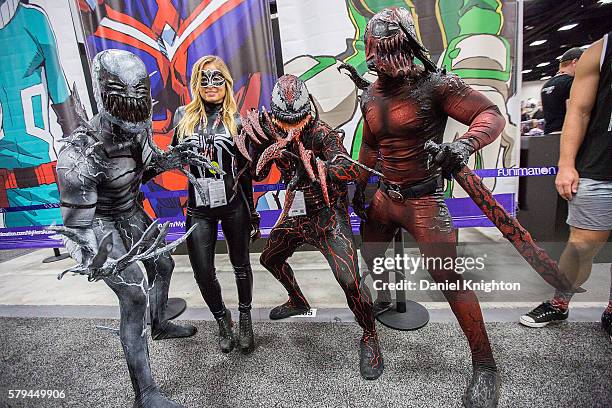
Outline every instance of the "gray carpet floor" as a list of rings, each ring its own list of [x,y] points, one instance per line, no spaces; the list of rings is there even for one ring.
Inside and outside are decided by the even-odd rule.
[[[386,366],[385,374],[377,381],[364,381],[359,377],[357,345],[360,333],[357,325],[334,323],[285,323],[257,322],[256,329],[258,347],[252,355],[244,356],[236,352],[225,355],[216,350],[215,322],[198,321],[199,335],[189,339],[152,342],[150,346],[154,375],[162,390],[173,399],[189,407],[459,407],[461,395],[468,381],[470,362],[466,342],[457,324],[433,323],[416,332],[404,333],[380,328]],[[30,318],[2,318],[0,337],[0,407],[131,407],[132,391],[118,339],[107,331],[96,329],[96,325],[117,327],[117,320]],[[500,407],[612,407],[612,345],[597,323],[569,323],[541,330],[528,329],[513,323],[492,323],[487,325],[503,380]],[[7,400],[8,389],[65,389],[66,397],[62,400]]]
[[[6,262],[16,258],[33,252],[37,250],[31,249],[17,249],[15,250],[0,250],[0,263]],[[48,255],[46,256],[51,256],[54,252],[48,251]],[[41,257],[42,261],[43,257]]]

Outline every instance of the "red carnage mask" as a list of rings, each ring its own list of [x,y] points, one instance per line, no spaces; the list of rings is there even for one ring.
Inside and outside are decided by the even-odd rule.
[[[381,74],[394,78],[407,76],[417,72],[417,66],[414,61],[415,57],[422,61],[427,71],[435,71],[436,67],[426,56],[427,51],[417,40],[415,25],[411,14],[406,8],[394,7],[385,9],[374,15],[367,25],[365,34],[366,58],[368,68]]]

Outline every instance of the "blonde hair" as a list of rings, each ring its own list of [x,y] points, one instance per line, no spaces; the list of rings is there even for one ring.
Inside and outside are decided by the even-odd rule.
[[[225,96],[223,101],[222,118],[224,124],[232,136],[236,136],[237,126],[234,116],[237,111],[237,106],[233,92],[233,79],[227,66],[223,60],[217,56],[209,55],[201,58],[193,65],[190,86],[192,101],[186,105],[185,113],[178,125],[177,129],[180,141],[187,135],[193,133],[201,120],[204,127],[207,123],[207,118],[205,110],[205,102],[200,93],[201,82],[203,74],[203,68],[206,64],[213,63],[226,80],[225,85]]]

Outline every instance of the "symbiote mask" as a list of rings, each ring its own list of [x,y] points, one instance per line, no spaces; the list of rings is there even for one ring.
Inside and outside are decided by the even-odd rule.
[[[94,57],[92,72],[95,98],[100,114],[124,130],[131,133],[138,133],[145,129],[150,124],[152,107],[149,76],[143,62],[135,55],[127,51],[111,49],[100,52]]]
[[[364,37],[366,49],[366,59],[368,68],[379,73],[393,78],[409,76],[419,71],[414,61],[415,57],[420,60],[428,71],[435,71],[436,67],[426,56],[427,50],[418,42],[414,22],[411,14],[406,8],[394,7],[385,9],[374,15],[367,25]]]
[[[304,82],[300,79],[293,75],[284,75],[279,78],[272,91],[271,112],[276,124],[278,120],[286,124],[295,125],[303,121],[309,117],[311,111],[310,98],[309,93]]]

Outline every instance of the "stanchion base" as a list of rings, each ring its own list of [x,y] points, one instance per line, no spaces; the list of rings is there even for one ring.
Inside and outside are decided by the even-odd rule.
[[[377,316],[377,320],[385,326],[395,330],[404,331],[410,331],[417,330],[425,326],[429,321],[429,314],[426,308],[417,302],[406,300],[406,312],[400,313],[393,309],[385,312]]]
[[[68,253],[63,253],[56,256],[51,256],[43,259],[42,262],[43,263],[50,263],[63,260],[71,257],[70,256]]]
[[[167,305],[166,312],[165,312],[167,320],[171,320],[181,315],[186,309],[187,305],[185,300],[181,298],[169,298]],[[151,325],[150,324],[150,313],[147,313],[147,324]]]

